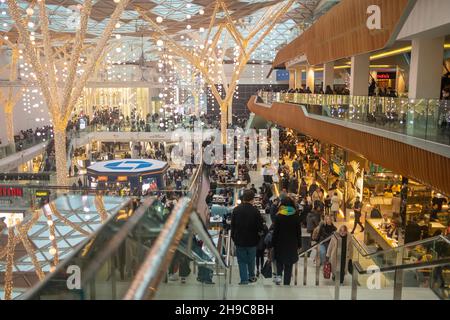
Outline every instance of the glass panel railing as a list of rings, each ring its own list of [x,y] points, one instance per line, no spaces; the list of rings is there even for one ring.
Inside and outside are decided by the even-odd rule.
[[[389,267],[382,269],[364,269],[356,264],[353,271],[351,296],[353,300],[436,300],[440,299],[445,300],[449,300],[449,284],[448,273],[450,269],[450,258],[431,261],[424,261],[411,265],[404,265]]]
[[[355,241],[355,247],[353,261],[362,272],[355,273],[358,289],[358,296],[363,299],[376,297],[381,298],[385,296],[387,298],[398,297],[403,287],[404,298],[409,299],[415,298],[414,294],[417,294],[417,298],[423,297],[423,299],[437,297],[441,298],[448,297],[450,281],[448,274],[450,267],[450,242],[447,238],[441,236],[408,244],[389,250],[377,252],[369,254],[365,252],[360,244]]]
[[[7,157],[16,153],[47,142],[48,143],[52,138],[50,131],[48,134],[43,134],[38,136],[34,135],[31,137],[17,140],[16,142],[0,146],[0,159]]]
[[[203,238],[205,237],[194,231],[186,231],[169,266],[166,270],[166,275],[153,298],[164,300],[221,300],[225,298],[227,282],[226,276],[227,269],[216,259],[215,252],[219,248],[210,249],[205,243],[209,240]],[[220,248],[226,248],[225,241],[220,244]],[[194,230],[196,229],[191,222],[190,229]],[[192,215],[196,215],[195,211]]]
[[[402,265],[413,264],[423,261],[439,260],[450,256],[450,241],[446,238],[442,236],[436,237],[408,244],[388,250],[377,252],[367,255],[366,255],[359,250],[355,250],[355,261],[358,261],[365,269],[367,266],[374,265],[380,268]]]
[[[99,230],[114,216],[128,212],[132,206],[130,197],[116,197],[97,194],[67,194],[61,193],[52,200],[46,190],[41,190],[35,196],[42,196],[42,203],[36,208],[28,210],[25,208],[21,211],[15,208],[2,212],[2,216],[6,218],[6,227],[0,231],[5,244],[0,247],[0,275],[6,280],[0,288],[2,298],[9,299],[28,291],[53,272],[57,266],[71,255],[77,249],[80,244],[89,239]],[[59,190],[54,190],[56,194]]]
[[[263,92],[258,95],[268,104],[274,102],[286,102],[304,105],[310,114],[319,115],[370,126],[426,140],[448,145],[450,144],[450,100],[416,99],[370,96],[351,96],[286,93]]]
[[[162,204],[153,198],[147,198],[137,210],[130,210],[114,216],[97,232],[77,250],[61,264],[36,287],[22,298],[26,299],[90,300],[115,299],[121,299],[127,290],[141,264],[163,227],[168,216]]]

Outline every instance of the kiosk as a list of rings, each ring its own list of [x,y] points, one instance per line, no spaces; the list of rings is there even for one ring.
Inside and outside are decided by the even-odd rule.
[[[100,162],[94,164],[87,168],[87,173],[89,181],[91,187],[100,187],[107,188],[113,185],[140,191],[144,194],[149,191],[155,191],[164,189],[165,185],[165,175],[169,167],[168,163],[162,161],[150,159],[125,159],[121,160],[115,160]]]

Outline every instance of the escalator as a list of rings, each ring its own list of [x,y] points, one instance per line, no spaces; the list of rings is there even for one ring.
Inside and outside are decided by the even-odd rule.
[[[43,280],[18,298],[28,300],[93,300],[116,299],[141,299],[154,298],[156,290],[151,289],[167,283],[167,271],[176,261],[193,262],[203,276],[201,285],[210,285],[209,277],[220,268],[225,271],[226,266],[203,222],[196,211],[198,202],[205,200],[199,195],[203,195],[202,170],[198,169],[193,179],[187,195],[179,200],[171,212],[165,213],[163,204],[154,197],[146,198],[134,212],[119,212],[106,221],[97,231],[92,234],[56,267],[54,271],[47,274]],[[226,294],[222,292],[220,298]]]

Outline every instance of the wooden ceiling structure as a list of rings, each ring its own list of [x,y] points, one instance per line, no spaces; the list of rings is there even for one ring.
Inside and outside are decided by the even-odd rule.
[[[416,0],[343,0],[315,22],[310,28],[278,52],[273,64],[273,68],[284,68],[287,63],[301,56],[305,56],[310,65],[316,65],[338,60],[356,55],[380,50],[392,44],[406,19],[415,4]],[[367,23],[368,16],[367,10],[370,5],[380,6],[382,26],[381,30],[369,30]]]

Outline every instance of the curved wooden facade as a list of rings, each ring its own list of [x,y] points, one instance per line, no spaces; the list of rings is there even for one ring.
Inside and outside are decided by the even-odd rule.
[[[305,55],[310,65],[316,65],[382,49],[389,45],[391,41],[394,41],[404,22],[415,4],[416,0],[343,0],[314,23],[310,28],[278,52],[273,64],[274,68],[284,67],[286,63],[300,56]],[[381,10],[381,30],[368,30],[367,23],[368,15],[367,10],[370,5],[378,5]]]
[[[362,156],[372,162],[378,164],[395,172],[430,186],[446,195],[450,195],[450,158],[421,149],[408,144],[370,133],[311,118],[298,105],[274,102],[271,107],[256,102],[256,98],[254,95],[247,104],[250,111],[270,121],[287,128],[291,128],[322,141],[333,144]]]

